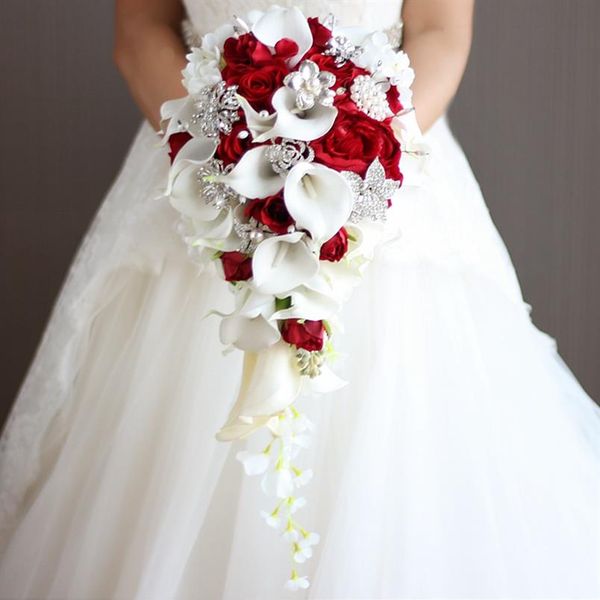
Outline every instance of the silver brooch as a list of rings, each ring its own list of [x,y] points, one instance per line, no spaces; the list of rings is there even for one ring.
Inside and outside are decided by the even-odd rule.
[[[236,204],[245,202],[245,198],[241,196],[225,183],[217,181],[217,177],[229,173],[232,169],[234,165],[224,166],[222,161],[217,159],[212,159],[199,167],[196,172],[196,179],[199,185],[201,195],[209,205],[213,206],[218,209],[222,209],[228,206],[235,206]]]
[[[225,82],[221,81],[200,91],[195,97],[194,104],[194,112],[191,117],[191,124],[199,125],[200,131],[205,137],[216,137],[221,133],[227,135],[231,133],[233,124],[240,119],[239,112],[240,105],[236,95],[237,89],[236,85],[227,86]]]
[[[252,254],[256,248],[265,238],[273,235],[273,234],[268,227],[260,223],[255,219],[251,217],[247,222],[240,221],[237,217],[234,217],[234,230],[241,241],[239,251],[246,254]]]
[[[332,106],[335,95],[334,91],[330,89],[335,83],[336,78],[332,73],[320,70],[317,64],[309,60],[305,60],[299,66],[299,70],[288,74],[284,79],[284,85],[290,89],[296,92],[296,107],[302,111],[308,110],[312,108],[317,104],[325,106]]]
[[[400,181],[386,179],[384,167],[377,157],[369,166],[364,180],[354,172],[346,171],[341,173],[350,184],[354,198],[353,210],[350,216],[350,221],[356,223],[365,218],[369,218],[374,221],[378,220],[385,221],[388,207],[388,201],[400,186]]]
[[[312,162],[315,156],[314,151],[306,142],[283,138],[279,144],[274,144],[268,147],[266,151],[266,157],[275,172],[279,174],[283,174],[300,162]]]
[[[356,59],[362,54],[364,50],[362,47],[354,45],[349,39],[344,36],[339,35],[332,38],[328,41],[328,47],[324,52],[325,55],[333,56],[335,64],[338,66],[343,66],[347,61]]]
[[[378,121],[382,121],[393,115],[388,102],[384,82],[378,82],[370,76],[362,75],[358,75],[355,79],[350,88],[351,99],[354,101],[358,108],[370,117]]]

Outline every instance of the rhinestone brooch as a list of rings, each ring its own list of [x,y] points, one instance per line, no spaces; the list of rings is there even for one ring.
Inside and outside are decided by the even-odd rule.
[[[234,230],[241,241],[239,251],[245,254],[252,254],[256,248],[265,238],[273,235],[273,234],[268,227],[260,223],[255,219],[251,217],[247,222],[240,221],[237,217],[234,217]]]
[[[400,182],[393,180],[386,179],[384,167],[377,157],[369,166],[364,180],[354,172],[343,171],[342,174],[350,184],[354,198],[354,204],[350,219],[351,223],[356,223],[363,219],[368,218],[374,221],[385,221],[388,207],[388,201],[400,186]]]
[[[268,147],[266,151],[266,157],[275,172],[279,174],[283,174],[300,162],[312,162],[315,156],[314,151],[306,142],[283,138],[279,144],[274,144]]]
[[[228,173],[232,170],[233,165],[224,166],[222,161],[217,159],[211,159],[196,170],[196,179],[199,185],[201,195],[209,205],[213,206],[218,209],[222,209],[226,207],[245,202],[245,198],[241,196],[225,183],[215,180],[220,176]]]
[[[196,96],[194,102],[194,111],[191,117],[191,124],[199,126],[201,134],[207,137],[217,137],[221,133],[227,135],[231,133],[233,124],[240,119],[239,112],[240,105],[236,95],[237,89],[235,85],[227,86],[225,82],[221,81],[200,91]]]
[[[325,106],[332,106],[335,95],[334,91],[330,89],[335,83],[336,78],[332,73],[325,71],[321,71],[316,63],[309,60],[304,60],[300,65],[298,71],[288,74],[284,79],[284,85],[296,93],[296,107],[302,111],[308,110],[312,108],[317,104]]]
[[[347,61],[356,59],[363,53],[364,49],[359,46],[355,46],[347,37],[339,35],[331,38],[328,43],[328,48],[324,52],[325,55],[334,57],[335,66],[343,66]]]

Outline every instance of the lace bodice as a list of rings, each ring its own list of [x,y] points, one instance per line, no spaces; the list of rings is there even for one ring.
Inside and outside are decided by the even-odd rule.
[[[342,25],[362,25],[371,29],[388,29],[400,20],[402,4],[403,0],[184,0],[188,15],[197,32],[201,34],[211,31],[231,18],[233,14],[241,16],[253,9],[264,9],[274,4],[285,6],[297,6],[308,16],[325,16],[330,13],[334,14]]]

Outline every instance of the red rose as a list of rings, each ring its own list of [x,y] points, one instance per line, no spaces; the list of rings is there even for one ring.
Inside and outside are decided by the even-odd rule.
[[[334,127],[325,135],[311,143],[317,161],[337,171],[350,170],[364,177],[368,168],[375,158],[379,158],[385,170],[387,177],[401,182],[402,178],[399,169],[399,164],[401,153],[400,144],[394,135],[388,122],[379,122],[358,111],[340,109]]]
[[[272,60],[272,56],[268,47],[257,40],[255,36],[251,33],[246,33],[236,38],[231,37],[224,41],[223,58],[228,66],[239,65],[254,66]]]
[[[320,260],[323,260],[333,262],[339,262],[344,256],[348,249],[348,235],[346,229],[342,227],[336,234],[322,245],[320,249]]]
[[[235,281],[244,281],[250,279],[252,276],[252,258],[249,256],[240,252],[235,251],[225,252],[220,256],[226,281],[232,282]]]
[[[252,144],[252,137],[247,128],[247,124],[243,118],[233,124],[232,132],[228,135],[222,136],[215,152],[215,157],[221,160],[226,165],[237,163],[246,151],[249,150]],[[239,137],[240,132],[246,132],[247,135]]]
[[[168,143],[170,148],[169,155],[172,164],[176,156],[181,149],[192,137],[188,132],[179,132],[171,135],[168,139]]]
[[[284,340],[288,343],[311,352],[323,349],[325,328],[322,321],[288,319],[283,322],[281,333]]]
[[[285,205],[282,192],[277,194],[263,199],[255,199],[247,202],[244,209],[244,213],[246,217],[253,217],[259,222],[265,225],[272,231],[279,234],[283,234],[287,233],[289,227],[295,223],[290,215]]]
[[[317,64],[320,70],[330,72],[336,76],[336,80],[333,90],[343,86],[348,91],[343,95],[349,97],[349,89],[356,77],[360,75],[369,75],[368,71],[360,67],[349,61],[340,66],[335,64],[335,57],[321,54],[316,54],[309,59]],[[339,96],[335,98],[340,99]]]
[[[288,74],[289,70],[285,62],[277,58],[263,65],[246,68],[225,67],[222,73],[223,77],[228,85],[237,85],[239,94],[243,96],[256,111],[265,110],[272,111],[271,99],[276,90],[282,87],[284,77]]]
[[[304,58],[308,58],[317,53],[321,52],[326,49],[328,41],[332,38],[332,31],[319,22],[318,18],[312,17],[307,19],[313,38],[313,45],[309,51],[305,54]]]

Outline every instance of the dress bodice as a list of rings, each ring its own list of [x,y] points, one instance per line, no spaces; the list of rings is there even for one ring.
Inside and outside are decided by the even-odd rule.
[[[241,16],[254,9],[265,9],[274,4],[282,6],[296,6],[302,10],[306,16],[325,16],[330,13],[334,14],[342,25],[362,25],[370,29],[388,29],[400,20],[402,4],[403,0],[184,0],[188,15],[196,31],[201,34],[211,31],[227,21],[234,15]]]

